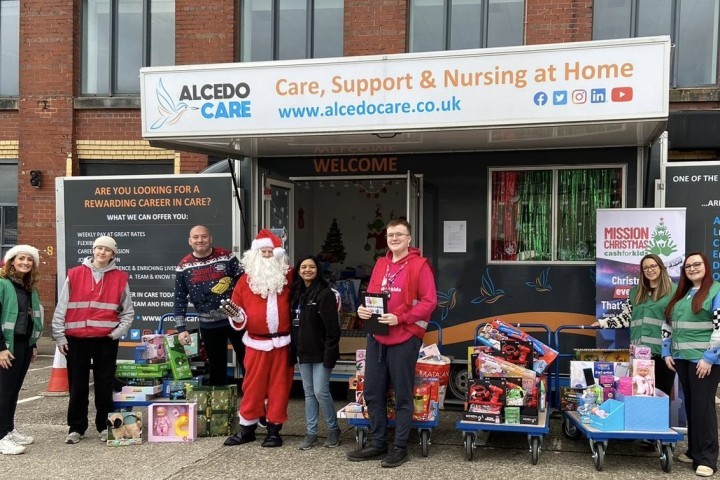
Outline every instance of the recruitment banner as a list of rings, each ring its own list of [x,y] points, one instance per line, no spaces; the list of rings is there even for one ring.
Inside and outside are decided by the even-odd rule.
[[[685,254],[685,227],[686,215],[685,208],[668,208],[660,209],[597,209],[596,286],[596,318],[602,318],[618,315],[622,310],[622,305],[628,297],[630,289],[639,283],[641,274],[639,265],[642,258],[647,254],[656,254],[662,259],[674,281],[679,278]]]
[[[705,162],[701,164],[696,163],[668,165],[666,178],[665,203],[666,207],[683,206],[687,208],[687,252],[698,251],[703,252],[709,257],[714,281],[720,281],[720,162]]]
[[[58,262],[58,292],[62,288],[68,269],[81,264],[84,258],[92,255],[92,246],[95,238],[104,235],[112,236],[118,244],[117,266],[130,274],[130,285],[135,311],[132,328],[126,338],[121,339],[120,359],[133,359],[134,347],[143,334],[156,332],[162,315],[173,312],[173,300],[175,269],[180,260],[191,251],[188,241],[190,228],[199,224],[207,226],[213,235],[214,244],[231,250],[233,226],[232,180],[230,174],[205,174],[199,175],[64,177],[56,179]],[[171,317],[162,327],[166,331],[174,329],[174,322]]]

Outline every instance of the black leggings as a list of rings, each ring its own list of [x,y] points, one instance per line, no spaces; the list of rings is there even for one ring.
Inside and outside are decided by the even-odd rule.
[[[14,418],[20,391],[32,358],[33,348],[29,346],[29,337],[16,337],[14,340],[13,354],[15,358],[12,362],[11,366],[8,370],[0,368],[0,439],[4,438],[6,435],[15,429]]]
[[[208,358],[210,378],[208,383],[213,386],[227,385],[227,344],[229,340],[236,354],[238,366],[243,367],[245,347],[242,341],[243,332],[237,331],[230,327],[227,321],[224,326],[217,328],[200,328],[200,334],[205,346],[206,353]]]

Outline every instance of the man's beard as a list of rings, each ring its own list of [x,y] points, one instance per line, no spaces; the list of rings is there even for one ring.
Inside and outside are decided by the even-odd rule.
[[[275,293],[280,294],[287,282],[287,274],[289,267],[284,254],[281,258],[273,257],[265,258],[259,250],[248,250],[243,255],[241,263],[248,278],[248,282],[251,289],[254,293],[260,295],[265,299],[270,294]]]

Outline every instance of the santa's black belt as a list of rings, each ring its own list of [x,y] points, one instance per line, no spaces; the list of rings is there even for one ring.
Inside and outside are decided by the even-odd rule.
[[[287,336],[291,335],[290,334],[290,332],[280,332],[264,334],[256,334],[250,333],[248,332],[251,338],[254,337],[265,339],[269,339]]]

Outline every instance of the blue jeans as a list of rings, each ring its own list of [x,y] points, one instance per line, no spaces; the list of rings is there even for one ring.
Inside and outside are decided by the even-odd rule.
[[[327,424],[328,430],[335,430],[339,429],[334,402],[330,390],[330,377],[331,369],[324,367],[322,363],[301,363],[299,366],[304,392],[305,400],[305,410],[308,435],[317,435],[319,410],[322,409]]]

